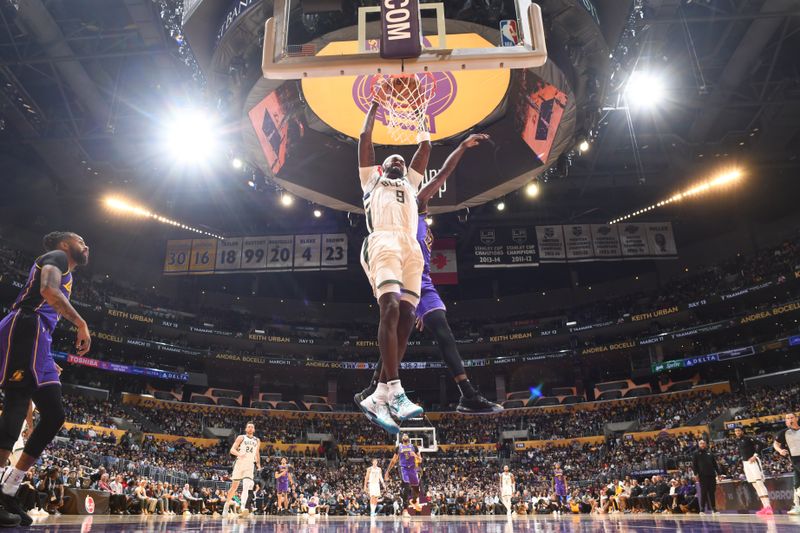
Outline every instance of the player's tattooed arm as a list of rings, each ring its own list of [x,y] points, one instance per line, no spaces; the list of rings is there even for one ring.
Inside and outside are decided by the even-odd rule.
[[[378,105],[377,101],[373,101],[366,115],[364,124],[360,133],[358,149],[359,149],[359,167],[369,167],[375,165],[375,154],[372,140],[372,136]]]
[[[448,157],[434,179],[429,182],[418,194],[418,200],[421,208],[427,207],[427,203],[438,191],[452,174],[466,150],[478,145],[483,142],[489,140],[489,136],[485,134],[472,134],[465,139]]]
[[[85,321],[70,303],[68,299],[61,291],[62,271],[54,265],[47,264],[42,267],[40,285],[40,294],[50,306],[59,314],[76,326],[77,330],[76,344],[76,348],[78,355],[83,355],[89,351],[91,343],[91,338],[87,323]]]

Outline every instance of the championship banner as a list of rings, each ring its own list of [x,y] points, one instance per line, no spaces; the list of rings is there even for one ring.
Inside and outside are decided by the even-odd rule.
[[[579,224],[575,225],[567,225],[563,226],[563,230],[566,248],[567,259],[571,262],[580,262],[593,260],[594,256],[590,226],[587,224]]]
[[[646,232],[644,224],[625,223],[623,224],[618,224],[619,234],[623,257],[633,259],[646,258],[650,255]]]
[[[458,277],[456,247],[456,240],[452,238],[443,238],[434,240],[431,255],[430,267],[432,280],[435,285],[456,285],[458,282]]]
[[[539,249],[541,263],[558,262],[566,262],[566,256],[563,227],[559,225],[552,225],[550,226],[536,226],[536,231]]]
[[[474,257],[474,268],[509,268],[538,266],[539,262],[535,229],[531,227],[497,227],[480,229],[478,235],[478,241],[473,245]]]
[[[601,225],[591,225],[591,231],[594,250],[594,255],[597,260],[615,259],[619,259],[622,254],[620,240],[617,225],[612,225],[603,224]]]
[[[276,236],[233,237],[222,240],[211,239],[171,240],[167,242],[163,273],[172,275],[181,274],[218,274],[244,272],[273,272],[331,270],[346,270],[348,263],[348,242],[347,235],[343,233],[331,234],[288,235]]]

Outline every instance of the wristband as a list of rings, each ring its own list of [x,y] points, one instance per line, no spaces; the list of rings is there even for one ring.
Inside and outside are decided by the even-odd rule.
[[[419,131],[416,138],[417,144],[419,144],[423,142],[430,142],[431,138],[430,133],[426,131]]]

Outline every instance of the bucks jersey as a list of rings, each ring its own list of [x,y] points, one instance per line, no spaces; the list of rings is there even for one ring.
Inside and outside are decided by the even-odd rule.
[[[368,231],[400,231],[408,233],[415,237],[417,232],[418,216],[418,210],[416,198],[418,189],[423,179],[422,175],[410,167],[405,178],[390,178],[384,175],[382,166],[373,167],[360,167],[359,171],[362,188],[364,194],[363,199]]]
[[[241,463],[252,464],[256,462],[256,454],[258,454],[259,448],[259,440],[254,437],[250,437],[246,435],[242,435],[242,440],[239,446],[238,450],[240,454],[237,458],[237,463]]]

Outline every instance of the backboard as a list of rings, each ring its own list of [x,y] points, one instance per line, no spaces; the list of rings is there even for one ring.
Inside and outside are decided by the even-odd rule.
[[[383,29],[390,22],[381,18],[381,5],[417,7],[417,0],[390,0],[353,2],[312,2],[308,0],[275,0],[273,15],[265,24],[262,70],[265,78],[272,79],[303,79],[307,78],[433,72],[478,71],[492,69],[534,68],[543,65],[547,58],[541,9],[529,0],[514,0],[515,11],[508,14],[505,20],[481,20],[481,24],[467,22],[461,11],[449,10],[444,2],[419,4],[421,52],[418,56],[401,59],[382,58],[380,43]],[[414,26],[396,26],[388,31],[414,32]],[[395,20],[405,21],[407,14],[395,15]]]

